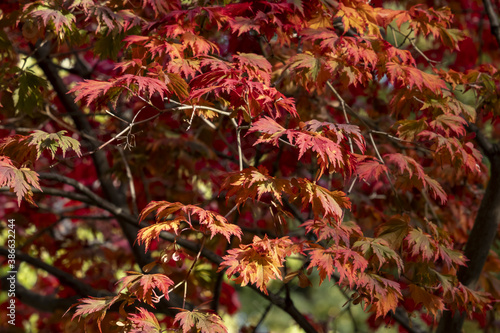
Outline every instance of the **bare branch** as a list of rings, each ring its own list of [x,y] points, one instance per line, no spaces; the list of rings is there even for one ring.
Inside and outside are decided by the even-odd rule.
[[[139,215],[139,213],[137,203],[137,199],[136,194],[135,187],[131,170],[124,152],[122,148],[120,147],[118,148],[119,152],[124,163],[128,180],[131,197],[133,210],[134,215]]]
[[[232,122],[237,132],[237,142],[239,161],[239,167],[241,172],[243,169],[243,155],[241,145],[241,138],[240,133],[241,129],[238,126],[238,125],[234,119],[231,119]]]
[[[177,102],[177,101],[170,99],[169,101],[176,104],[181,106],[183,110],[184,109],[188,109],[190,108],[199,109],[203,109],[215,112],[221,114],[221,115],[230,116],[231,114],[230,112],[224,111],[216,108],[200,105],[189,105]]]
[[[345,101],[341,98],[339,99],[341,104],[344,116],[345,119],[347,124],[350,124],[349,118],[348,118],[346,110],[346,105]],[[328,80],[327,82],[326,82],[329,88],[334,92],[337,97],[341,97],[340,96],[336,90]],[[348,140],[351,152],[352,153],[354,154],[354,150],[352,141],[351,137],[348,137]]]

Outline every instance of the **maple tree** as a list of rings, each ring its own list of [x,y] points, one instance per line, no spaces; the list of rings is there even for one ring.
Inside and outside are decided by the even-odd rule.
[[[304,332],[327,332],[333,321],[298,305],[297,297],[327,284],[338,288],[346,304],[326,306],[348,312],[355,326],[352,308],[362,308],[366,327],[394,326],[405,332],[444,331],[460,332],[464,326],[487,330],[498,329],[499,272],[498,225],[500,218],[499,94],[500,88],[500,3],[489,0],[433,1],[296,0],[254,1],[65,0],[3,1],[0,5],[1,76],[0,83],[0,167],[2,240],[7,240],[7,221],[15,220],[16,244],[16,325],[37,331],[140,332],[229,332],[228,319],[240,310],[239,295],[251,288],[265,309],[260,319],[232,329],[257,330],[272,307],[281,308]],[[9,248],[0,245],[1,288],[8,291]],[[0,315],[5,318],[8,298],[2,296]],[[2,318],[1,327],[12,328]]]

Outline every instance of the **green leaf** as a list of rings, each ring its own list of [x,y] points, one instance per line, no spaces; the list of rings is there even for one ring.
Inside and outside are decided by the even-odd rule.
[[[435,252],[435,246],[434,242],[429,234],[423,232],[420,228],[412,229],[406,238],[406,240],[411,250],[411,256],[419,256],[428,261],[432,260],[436,257]]]
[[[410,228],[409,224],[410,220],[409,216],[405,215],[395,215],[397,216],[392,216],[389,220],[380,225],[376,228],[375,235],[379,238],[386,240],[391,248],[395,250],[401,249],[400,248],[404,239],[408,234]]]
[[[424,118],[417,120],[403,120],[396,123],[399,124],[397,132],[398,135],[402,140],[413,141],[417,135],[428,127],[427,123]]]
[[[21,71],[18,82],[19,86],[16,92],[17,98],[16,109],[23,113],[28,113],[26,114],[33,115],[33,110],[37,107],[42,108],[44,104],[44,99],[42,95],[41,88],[47,88],[47,82],[42,78],[38,76],[34,73],[30,71]]]
[[[358,241],[353,244],[353,249],[359,249],[366,259],[369,260],[374,256],[378,259],[379,265],[379,270],[383,265],[383,264],[389,261],[395,262],[399,273],[403,270],[403,262],[400,256],[393,250],[389,246],[386,240],[379,238],[370,238],[366,237]]]
[[[70,137],[63,135],[67,132],[64,130],[51,134],[38,130],[30,135],[31,139],[30,145],[36,146],[37,150],[37,160],[41,155],[42,151],[46,149],[50,151],[53,159],[56,153],[59,148],[61,149],[64,157],[66,152],[70,149],[74,150],[76,152],[77,156],[81,156],[80,143],[76,140]]]

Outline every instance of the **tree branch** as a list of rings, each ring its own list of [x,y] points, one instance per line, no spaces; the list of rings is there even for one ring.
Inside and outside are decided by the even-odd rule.
[[[30,290],[29,290],[20,284],[16,282],[16,289],[15,293],[17,299],[23,303],[36,309],[43,312],[48,312],[52,313],[58,310],[66,311],[70,307],[77,302],[80,297],[78,296],[73,296],[69,298],[58,298],[53,296],[47,295],[41,295]],[[0,279],[1,289],[5,291],[9,290],[9,284],[7,278],[9,276],[5,276]]]
[[[51,43],[48,41],[43,41],[35,50],[34,54],[39,66],[53,87],[62,105],[66,111],[72,118],[76,127],[80,132],[93,137],[94,131],[90,123],[85,115],[75,103],[66,86],[59,74],[57,69],[54,65],[49,57],[51,49]],[[106,197],[111,202],[122,210],[128,210],[128,207],[124,191],[114,186],[109,166],[106,155],[103,151],[97,150],[92,156],[97,175]],[[125,236],[127,239],[138,264],[142,267],[151,261],[150,255],[144,251],[144,247],[136,243],[137,230],[118,218],[119,223]],[[83,142],[90,150],[94,150],[98,147],[96,142],[88,139],[84,135]]]
[[[484,5],[486,13],[487,14],[490,21],[490,26],[491,32],[496,39],[499,46],[500,46],[500,25],[498,17],[494,10],[491,0],[483,0]]]
[[[91,296],[100,297],[110,295],[112,295],[112,293],[105,291],[99,291],[93,288],[87,284],[79,280],[72,275],[46,263],[39,259],[28,255],[18,250],[17,249],[15,255],[16,259],[27,263],[35,267],[43,270],[49,273],[58,279],[61,283],[70,287],[82,296]],[[8,249],[0,246],[0,255],[7,257],[9,253]]]
[[[479,130],[476,125],[470,124],[468,128],[476,133],[476,141],[490,161],[491,165],[490,170],[490,178],[475,219],[474,225],[465,245],[464,255],[469,259],[466,266],[461,266],[457,274],[459,282],[473,289],[480,276],[489,253],[496,237],[500,219],[500,176],[500,155],[497,146],[491,143]],[[461,333],[465,317],[465,313],[453,313],[450,311],[445,311],[440,321],[437,331],[437,333]]]
[[[257,292],[263,297],[268,300],[272,303],[280,308],[292,317],[299,326],[307,333],[317,333],[317,331],[311,324],[303,314],[296,308],[292,302],[288,302],[283,298],[271,292],[267,295],[259,290],[258,288],[253,285],[249,285],[251,289]]]
[[[392,314],[392,318],[402,327],[408,332],[411,333],[425,333],[426,331],[422,329],[419,325],[414,322],[411,322],[410,319],[404,310],[399,307],[398,307],[394,313]]]
[[[498,148],[488,140],[480,130],[477,125],[473,124],[474,123],[469,123],[468,125],[468,129],[473,132],[476,136],[475,139],[481,149],[488,158],[492,158],[494,155],[497,150],[498,152]]]
[[[89,199],[96,203],[100,202],[103,198],[94,193],[94,192],[84,185],[76,180],[75,179],[58,174],[54,173],[40,173],[39,176],[41,179],[57,181],[59,183],[63,183],[71,186],[83,194]]]

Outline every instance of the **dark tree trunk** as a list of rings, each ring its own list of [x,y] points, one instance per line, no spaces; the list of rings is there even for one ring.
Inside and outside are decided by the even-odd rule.
[[[463,266],[459,269],[458,278],[461,283],[473,289],[480,276],[490,250],[496,237],[500,218],[500,159],[499,148],[495,145],[493,145],[484,138],[475,125],[470,125],[470,129],[476,133],[476,140],[491,163],[490,178],[483,198],[476,217],[474,225],[467,242],[464,253],[469,260],[467,266]],[[462,332],[462,327],[466,314],[453,313],[446,311],[443,315],[438,327],[437,333],[458,333]]]

